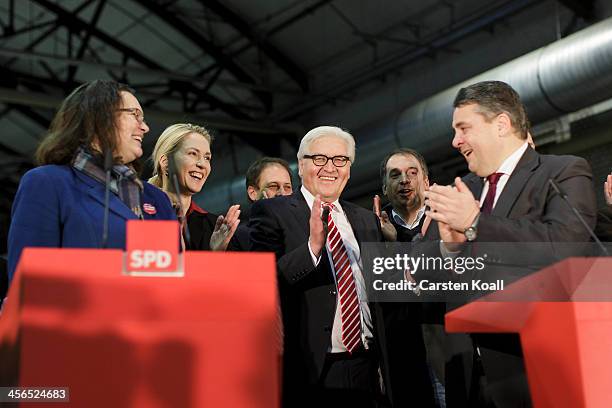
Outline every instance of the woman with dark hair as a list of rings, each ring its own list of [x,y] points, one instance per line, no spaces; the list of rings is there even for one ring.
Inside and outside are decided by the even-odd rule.
[[[102,248],[106,173],[104,169],[105,153],[112,155],[107,248],[125,248],[125,222],[131,219],[177,219],[168,198],[161,190],[137,178],[137,159],[143,155],[142,141],[149,128],[145,122],[142,109],[131,88],[113,81],[97,80],[79,86],[62,103],[52,122],[48,133],[37,149],[36,160],[40,166],[27,172],[22,178],[13,204],[12,217],[8,240],[8,273],[11,280],[23,248],[28,247]]]
[[[151,159],[153,163],[153,176],[148,181],[166,192],[174,204],[183,228],[183,241],[186,249],[195,250],[226,250],[229,242],[234,234],[239,223],[240,205],[232,205],[225,216],[218,216],[200,208],[191,197],[200,192],[203,187],[211,171],[211,149],[212,137],[204,127],[185,123],[179,123],[167,127],[157,140]],[[175,170],[178,193],[170,177],[169,166]],[[189,235],[185,234],[188,229]]]

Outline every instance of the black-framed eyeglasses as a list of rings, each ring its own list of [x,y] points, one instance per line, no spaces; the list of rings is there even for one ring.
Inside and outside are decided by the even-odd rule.
[[[135,117],[139,124],[143,124],[145,122],[144,113],[140,110],[137,108],[120,108],[116,110],[118,111],[127,112]]]
[[[329,160],[331,160],[334,166],[339,167],[344,167],[349,161],[350,163],[350,158],[346,156],[337,156],[329,157],[325,155],[319,154],[314,155],[304,155],[303,158],[311,159],[315,165],[321,167],[326,165]]]

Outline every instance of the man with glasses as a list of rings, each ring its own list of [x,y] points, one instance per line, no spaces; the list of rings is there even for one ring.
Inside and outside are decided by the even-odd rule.
[[[248,199],[252,203],[261,199],[273,198],[278,196],[289,195],[293,193],[291,170],[287,161],[276,157],[263,157],[258,159],[250,165],[246,173],[246,190]],[[250,214],[250,209],[246,208],[240,214],[241,223],[238,227],[228,246],[228,250],[233,251],[249,251],[251,246],[249,239],[249,230],[247,224]]]
[[[248,199],[252,203],[263,198],[270,198],[283,195],[291,195],[293,192],[291,170],[287,161],[280,158],[272,157],[262,157],[251,164],[246,173],[246,187]]]
[[[271,200],[259,200],[253,206],[249,225],[253,250],[276,252],[278,277],[284,328],[283,383],[283,407],[320,406],[374,407],[380,392],[378,369],[380,361],[379,345],[384,344],[382,318],[375,317],[379,312],[378,306],[367,301],[360,251],[360,242],[380,242],[382,237],[378,220],[372,212],[339,199],[350,176],[350,170],[355,158],[355,142],[350,134],[338,127],[322,126],[311,130],[302,139],[297,156],[302,187],[292,195]]]

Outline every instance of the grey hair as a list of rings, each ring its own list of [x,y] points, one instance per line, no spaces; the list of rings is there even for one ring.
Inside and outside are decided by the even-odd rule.
[[[348,132],[336,126],[319,126],[311,130],[302,138],[297,155],[297,159],[300,160],[304,158],[304,156],[310,153],[308,150],[311,144],[318,139],[322,137],[335,137],[346,142],[348,150],[348,155],[352,164],[355,160],[355,141],[352,135]]]

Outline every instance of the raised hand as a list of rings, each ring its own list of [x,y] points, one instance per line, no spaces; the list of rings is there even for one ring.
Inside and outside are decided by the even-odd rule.
[[[388,241],[393,242],[397,240],[397,233],[396,229],[389,218],[387,212],[381,210],[380,201],[380,197],[377,195],[375,195],[373,201],[373,211],[379,219],[383,236],[387,242]]]
[[[607,176],[607,180],[604,184],[604,196],[606,203],[608,206],[612,206],[612,174],[611,174]]]
[[[221,215],[217,218],[216,222],[210,241],[211,250],[216,251],[225,251],[240,222],[239,218],[240,212],[240,205],[234,205],[229,208],[227,213],[225,216]]]
[[[320,255],[325,244],[325,231],[321,217],[322,213],[321,204],[321,200],[320,195],[316,195],[312,208],[309,223],[310,234],[309,239],[310,247],[316,258]]]
[[[431,209],[425,214],[438,222],[445,223],[453,229],[461,233],[467,229],[473,222],[480,211],[477,202],[468,187],[457,177],[455,180],[455,187],[451,186],[447,186],[433,185],[424,193],[426,198],[426,205]]]

